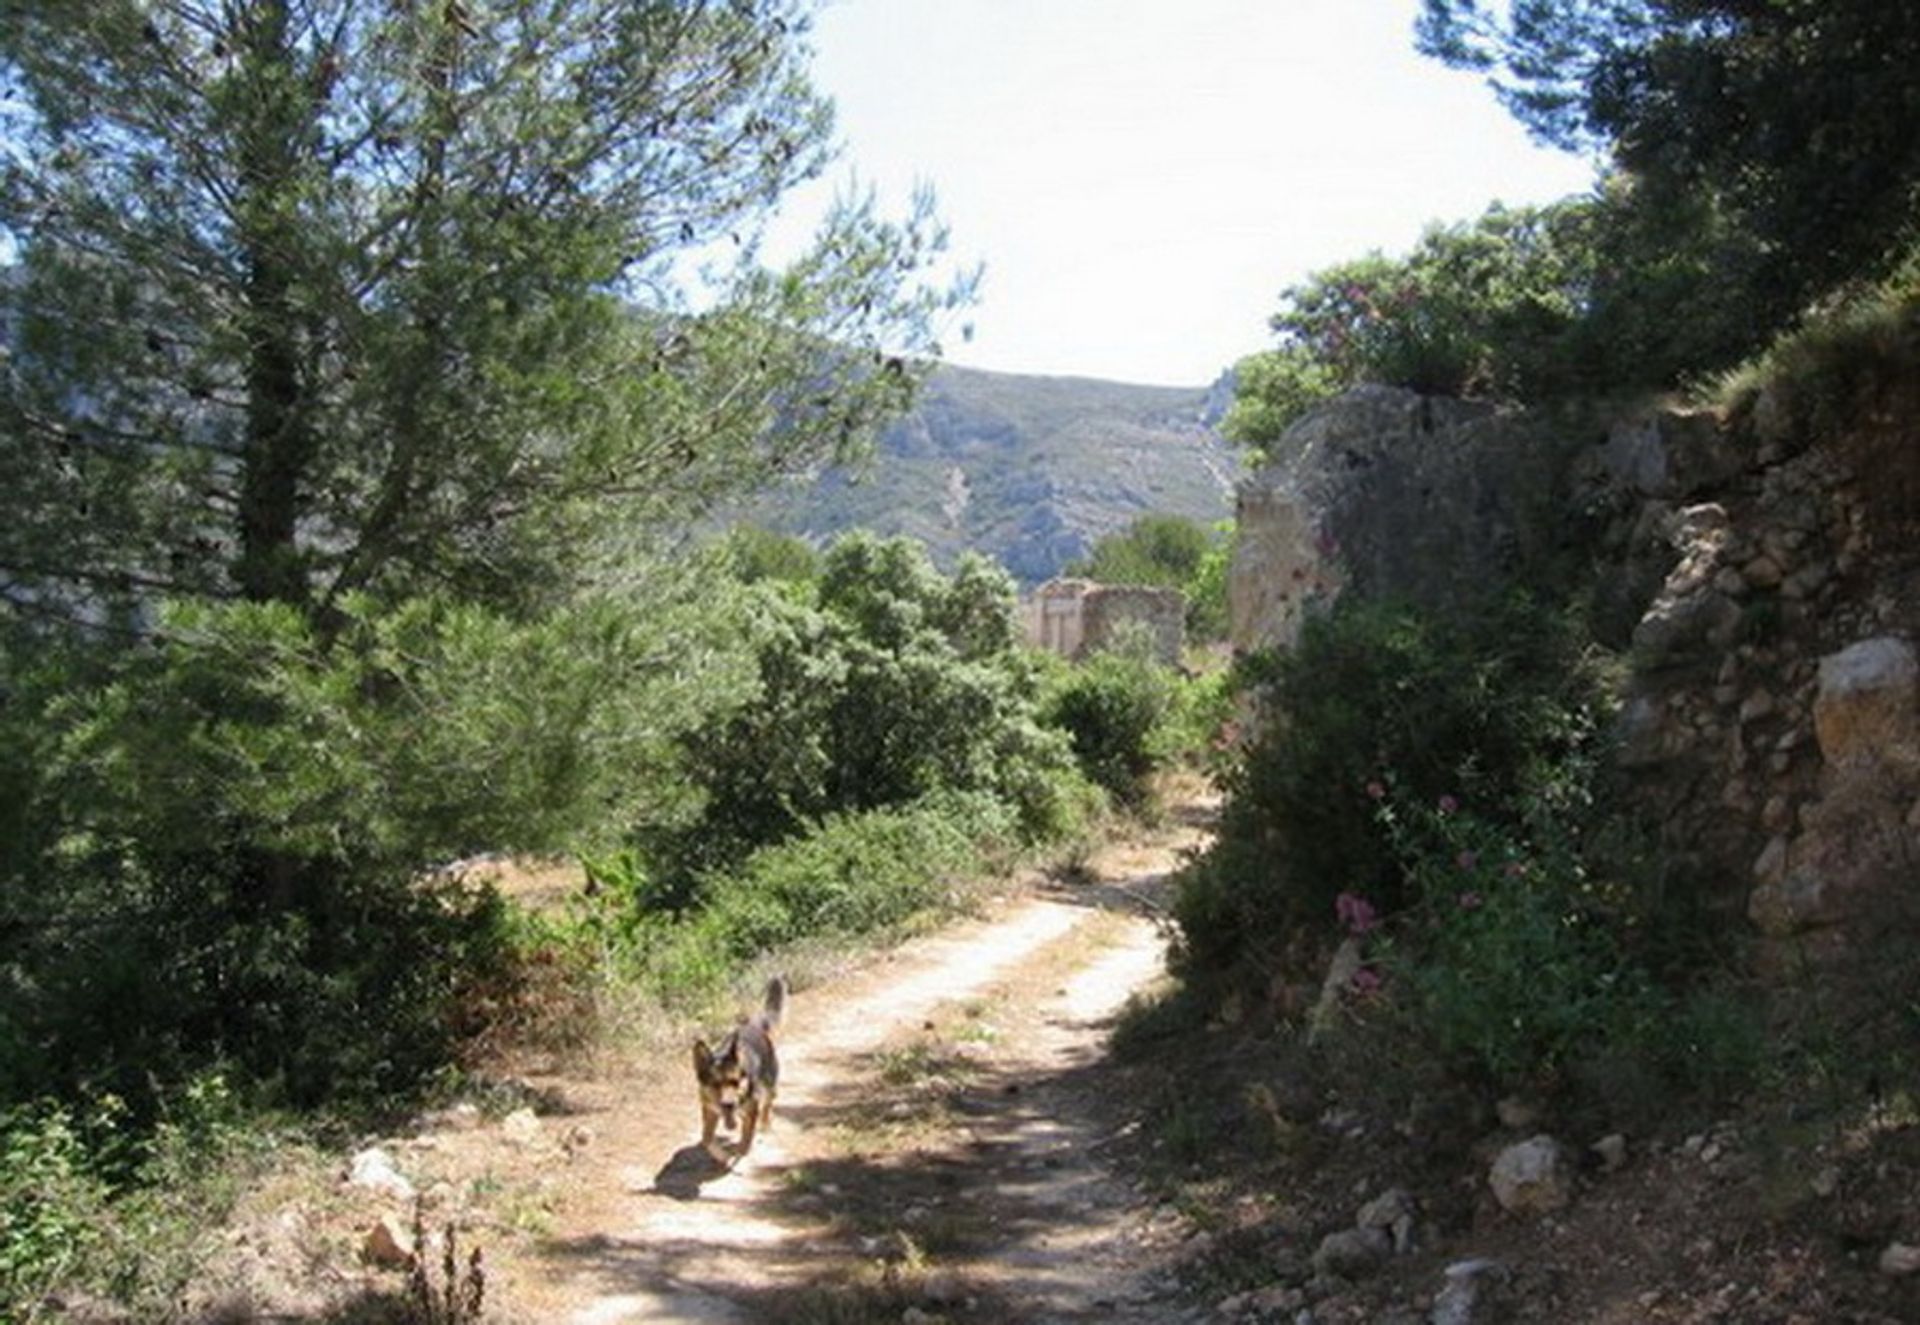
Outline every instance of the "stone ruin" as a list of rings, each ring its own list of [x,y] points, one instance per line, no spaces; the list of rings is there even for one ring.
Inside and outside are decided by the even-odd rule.
[[[1168,666],[1180,666],[1187,598],[1180,590],[1129,585],[1107,585],[1084,579],[1062,577],[1042,583],[1021,607],[1028,644],[1077,661],[1117,642],[1131,629],[1143,629],[1150,635],[1154,659]]]

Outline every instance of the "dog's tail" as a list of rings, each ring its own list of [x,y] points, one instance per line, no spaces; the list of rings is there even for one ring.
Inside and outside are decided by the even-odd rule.
[[[762,1011],[759,1015],[759,1020],[769,1030],[777,1028],[783,1019],[788,993],[788,984],[785,976],[775,976],[768,982]]]

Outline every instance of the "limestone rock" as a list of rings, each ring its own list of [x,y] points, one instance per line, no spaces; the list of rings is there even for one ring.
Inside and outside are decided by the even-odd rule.
[[[1738,473],[1745,461],[1710,413],[1659,411],[1621,422],[1610,429],[1600,457],[1608,472],[1621,484],[1647,496],[1683,497]]]
[[[1394,1253],[1403,1254],[1412,1249],[1415,1224],[1415,1204],[1412,1197],[1405,1189],[1396,1187],[1388,1189],[1361,1207],[1356,1217],[1356,1226],[1362,1229],[1374,1228],[1386,1230],[1390,1234]]]
[[[1342,1000],[1363,965],[1361,943],[1357,937],[1347,937],[1339,946],[1332,958],[1319,995],[1309,1017],[1309,1038],[1318,1040],[1338,1025],[1338,1015]]]
[[[412,1238],[397,1216],[388,1214],[383,1216],[369,1229],[362,1242],[361,1255],[366,1263],[388,1269],[406,1269],[412,1264],[415,1252]]]
[[[1598,1157],[1604,1171],[1611,1173],[1620,1169],[1625,1163],[1627,1157],[1628,1145],[1624,1134],[1612,1133],[1595,1142],[1590,1149]]]
[[[1356,1216],[1355,1225],[1359,1228],[1378,1228],[1389,1229],[1398,1221],[1414,1214],[1414,1203],[1410,1194],[1403,1188],[1394,1187],[1388,1189],[1361,1207]]]
[[[1497,1201],[1505,1211],[1518,1214],[1544,1214],[1564,1208],[1571,1200],[1571,1177],[1560,1145],[1552,1136],[1542,1134],[1505,1148],[1496,1159],[1489,1173],[1489,1184]]]
[[[1453,1263],[1445,1271],[1446,1284],[1435,1298],[1429,1320],[1432,1325],[1478,1325],[1489,1318],[1482,1309],[1492,1290],[1507,1285],[1512,1274],[1504,1264],[1491,1259],[1474,1258]]]
[[[348,1185],[376,1192],[402,1202],[411,1202],[415,1195],[414,1186],[397,1168],[387,1152],[378,1148],[370,1148],[357,1153],[351,1158],[346,1181]]]
[[[1859,642],[1820,660],[1813,714],[1815,731],[1822,754],[1829,766],[1880,765],[1909,776],[1920,774],[1920,661],[1908,641],[1884,635]]]
[[[529,1108],[521,1108],[510,1113],[502,1120],[501,1131],[508,1140],[521,1145],[529,1145],[539,1140],[542,1134],[542,1125],[536,1114]]]
[[[1734,644],[1743,625],[1743,611],[1733,598],[1713,587],[1732,536],[1728,514],[1722,506],[1710,503],[1687,508],[1673,517],[1668,537],[1680,556],[1657,596],[1633,630],[1632,646],[1643,668],[1655,669],[1705,658]]]
[[[1920,1271],[1920,1247],[1895,1242],[1888,1245],[1879,1256],[1878,1267],[1882,1273],[1894,1277],[1904,1277]]]
[[[1364,1277],[1379,1268],[1391,1252],[1392,1242],[1390,1235],[1381,1228],[1356,1228],[1335,1232],[1324,1237],[1310,1260],[1317,1275],[1356,1279]]]

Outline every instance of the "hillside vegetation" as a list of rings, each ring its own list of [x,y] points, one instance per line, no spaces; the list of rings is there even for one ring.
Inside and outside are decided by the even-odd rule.
[[[1170,514],[1210,523],[1231,515],[1231,490],[1243,462],[1215,431],[1220,403],[1215,390],[1150,387],[1086,379],[996,373],[945,365],[933,371],[913,409],[881,431],[873,460],[787,485],[748,508],[748,518],[817,542],[848,528],[865,528],[922,540],[943,565],[966,549],[992,556],[1028,586],[1051,577],[1101,538],[1145,514]]]

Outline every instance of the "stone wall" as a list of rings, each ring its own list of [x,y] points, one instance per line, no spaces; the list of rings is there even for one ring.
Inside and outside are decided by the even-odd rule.
[[[1130,629],[1144,629],[1152,639],[1154,657],[1169,666],[1179,666],[1184,640],[1186,597],[1179,590],[1127,585],[1105,585],[1083,579],[1059,578],[1041,585],[1022,607],[1028,643],[1076,660],[1116,642]]]
[[[1233,640],[1240,649],[1293,644],[1305,614],[1350,592],[1436,603],[1511,566],[1544,567],[1593,607],[1600,635],[1626,659],[1619,755],[1663,829],[1670,871],[1742,916],[1774,958],[1848,951],[1850,940],[1920,908],[1920,660],[1920,427],[1920,387],[1894,383],[1862,394],[1857,432],[1819,435],[1763,396],[1738,418],[1646,407],[1613,414],[1515,415],[1373,387],[1351,393],[1303,419],[1275,449],[1287,458],[1250,478],[1239,493],[1240,539],[1228,586]]]
[[[1359,387],[1301,419],[1274,450],[1281,458],[1255,472],[1237,491],[1238,534],[1228,587],[1231,640],[1240,649],[1293,644],[1306,614],[1349,589],[1442,605],[1518,561],[1554,559],[1569,532],[1559,501],[1578,429],[1559,430],[1476,403],[1430,398],[1390,387]]]

